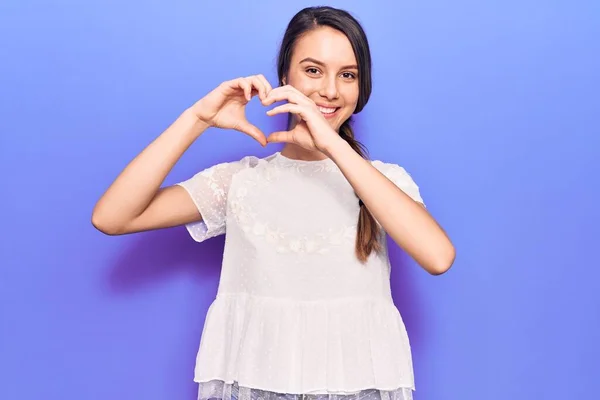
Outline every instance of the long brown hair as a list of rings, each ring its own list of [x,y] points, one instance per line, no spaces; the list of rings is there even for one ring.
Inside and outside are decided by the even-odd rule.
[[[295,44],[300,37],[307,32],[322,26],[328,26],[345,34],[352,46],[358,64],[359,74],[359,97],[354,114],[358,113],[364,108],[370,96],[372,87],[370,50],[366,35],[359,22],[350,14],[346,11],[324,6],[322,7],[310,7],[302,9],[290,21],[283,37],[278,58],[278,77],[281,85],[288,72]],[[383,249],[379,240],[381,232],[375,219],[365,206],[361,205],[358,221],[356,245],[356,256],[363,263],[367,260],[372,251],[378,252]],[[340,126],[339,135],[362,157],[368,160],[368,153],[366,147],[355,138],[351,123],[351,117]]]

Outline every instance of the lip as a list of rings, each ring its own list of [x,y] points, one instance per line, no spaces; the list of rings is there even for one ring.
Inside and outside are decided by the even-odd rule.
[[[327,108],[340,108],[340,106],[337,106],[332,104],[316,103],[315,103],[317,106]]]
[[[332,113],[327,114],[323,113],[322,114],[326,119],[330,119],[335,117],[338,113],[341,108],[341,107],[336,106],[332,105],[320,104],[315,104],[319,107],[328,108],[335,108],[335,111]]]

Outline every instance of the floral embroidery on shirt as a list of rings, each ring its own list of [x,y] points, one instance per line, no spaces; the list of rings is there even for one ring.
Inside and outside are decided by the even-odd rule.
[[[331,246],[339,245],[345,242],[354,240],[356,236],[357,224],[325,229],[309,235],[294,234],[285,231],[271,222],[261,220],[256,212],[248,204],[247,198],[249,185],[253,191],[260,191],[265,182],[272,182],[279,178],[283,172],[279,169],[267,166],[258,173],[253,173],[243,176],[243,184],[235,188],[230,195],[229,203],[232,214],[237,220],[241,229],[246,233],[250,233],[258,237],[262,237],[268,243],[273,246],[278,253],[297,253],[324,254],[330,251]],[[316,165],[299,165],[294,163],[290,165],[294,171],[307,174],[333,171],[333,166],[329,163],[320,163]]]

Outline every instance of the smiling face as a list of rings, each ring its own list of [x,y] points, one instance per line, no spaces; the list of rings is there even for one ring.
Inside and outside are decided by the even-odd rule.
[[[293,86],[317,104],[325,117],[337,132],[340,127],[356,110],[359,94],[358,64],[351,43],[345,35],[339,31],[329,27],[319,27],[308,32],[300,38],[296,42],[284,83]]]

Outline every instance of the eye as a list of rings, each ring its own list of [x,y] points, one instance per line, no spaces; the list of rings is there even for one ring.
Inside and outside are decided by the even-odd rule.
[[[318,74],[320,72],[317,68],[313,67],[310,67],[306,69],[306,72],[312,75],[314,74]]]
[[[345,72],[341,75],[346,79],[356,79],[356,74],[355,74],[351,72]]]

